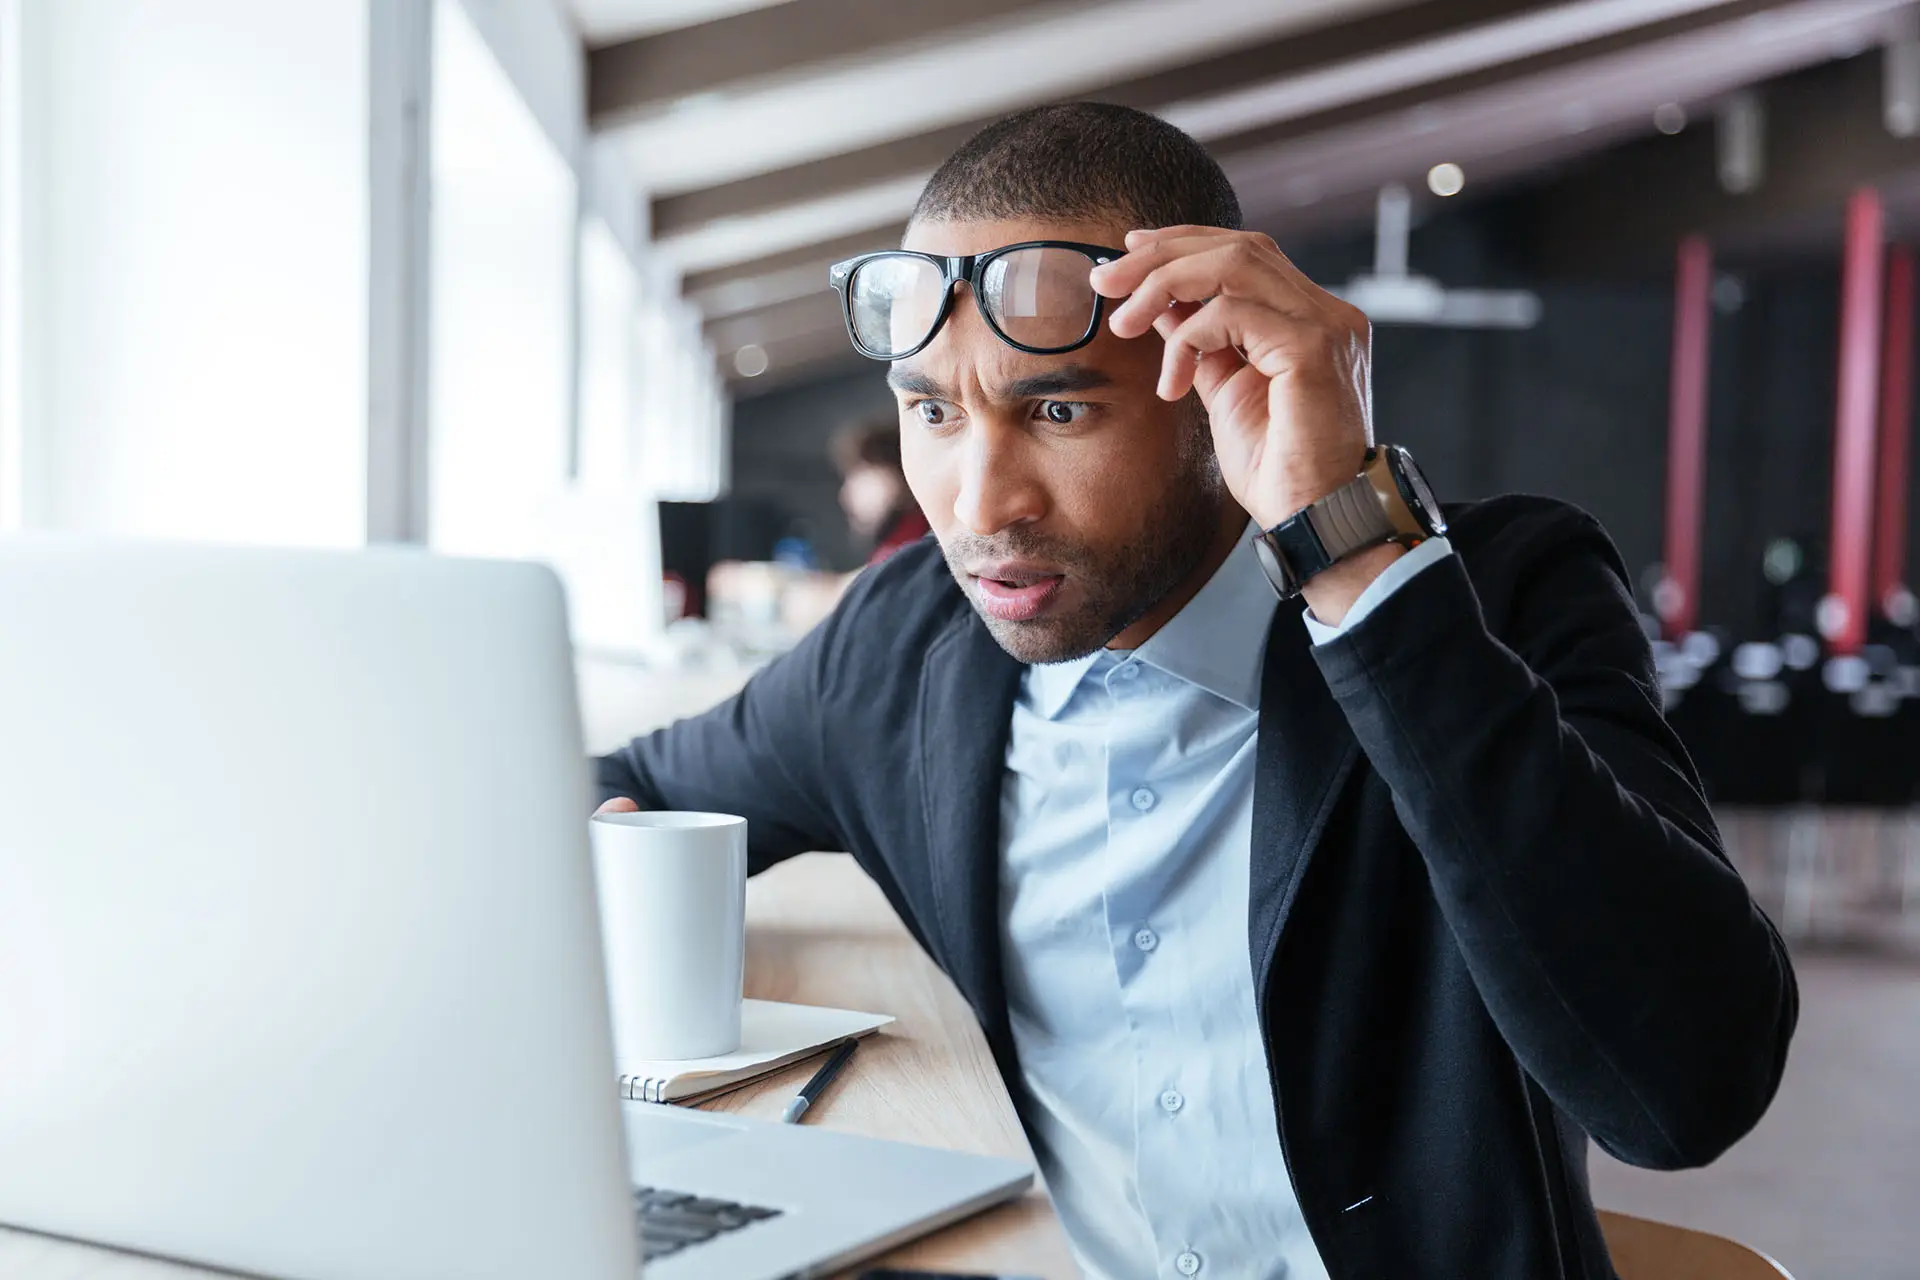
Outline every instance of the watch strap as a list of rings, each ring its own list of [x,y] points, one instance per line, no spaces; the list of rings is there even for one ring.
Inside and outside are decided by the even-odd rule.
[[[1339,561],[1367,547],[1391,541],[1402,535],[1385,503],[1373,471],[1378,455],[1370,451],[1367,471],[1254,539],[1262,566],[1277,593],[1285,600],[1298,594],[1304,584]]]
[[[1369,476],[1363,474],[1309,506],[1304,513],[1312,523],[1329,563],[1336,563],[1357,551],[1393,538],[1398,530],[1383,507],[1378,490]]]

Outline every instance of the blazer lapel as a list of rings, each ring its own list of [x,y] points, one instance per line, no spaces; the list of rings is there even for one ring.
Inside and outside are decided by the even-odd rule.
[[[1284,605],[1277,609],[1270,628],[1263,669],[1254,794],[1248,938],[1255,965],[1256,992],[1265,993],[1278,941],[1308,862],[1344,781],[1358,755],[1358,745],[1311,652],[1311,640],[1301,619],[1302,608]]]
[[[1012,711],[1023,667],[996,643],[970,611],[931,646],[922,670],[920,694],[920,773],[934,900],[939,919],[944,967],[973,1006],[997,1054],[1010,1048],[1011,1036],[1003,985],[1000,950],[999,885],[1000,802]]]

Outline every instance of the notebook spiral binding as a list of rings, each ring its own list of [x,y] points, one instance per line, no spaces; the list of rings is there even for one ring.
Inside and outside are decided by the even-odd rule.
[[[620,1097],[626,1100],[660,1103],[665,1101],[664,1092],[670,1082],[668,1078],[622,1075],[617,1078]]]

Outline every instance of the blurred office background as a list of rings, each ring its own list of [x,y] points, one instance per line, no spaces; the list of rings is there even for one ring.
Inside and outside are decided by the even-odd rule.
[[[803,575],[858,567],[828,443],[846,425],[892,409],[877,367],[851,353],[825,277],[830,261],[896,242],[921,181],[967,134],[1005,110],[1064,97],[1119,101],[1161,113],[1210,145],[1238,186],[1251,224],[1375,316],[1378,433],[1411,446],[1449,499],[1528,489],[1574,500],[1600,516],[1619,543],[1658,655],[1663,698],[1706,775],[1739,865],[1800,950],[1806,1005],[1785,1091],[1760,1131],[1712,1170],[1649,1176],[1594,1159],[1601,1203],[1740,1236],[1810,1276],[1905,1277],[1920,1254],[1920,836],[1920,612],[1909,589],[1915,239],[1920,239],[1920,5],[1895,0],[517,0],[0,0],[0,526],[340,548],[387,542],[552,562],[568,584],[593,747],[717,699],[794,637],[781,595]]]

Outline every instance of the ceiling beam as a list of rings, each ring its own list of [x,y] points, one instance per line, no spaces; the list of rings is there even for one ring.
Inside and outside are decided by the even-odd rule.
[[[1551,167],[1651,133],[1651,114],[1660,103],[1676,99],[1703,116],[1721,94],[1832,58],[1835,49],[1873,47],[1904,23],[1902,0],[1805,0],[1769,5],[1763,0],[1745,0],[1722,10],[1725,22],[1702,24],[1675,20],[1627,43],[1613,37],[1511,64],[1497,72],[1474,72],[1421,92],[1375,98],[1364,113],[1331,112],[1300,122],[1302,134],[1267,129],[1238,136],[1223,162],[1251,216],[1296,218],[1298,206],[1345,192],[1372,190],[1387,181],[1416,182],[1440,158],[1465,163],[1473,180]]]
[[[1085,94],[1083,98],[1150,110],[1344,62],[1389,48],[1435,39],[1471,27],[1520,15],[1538,7],[1537,0],[1429,0],[1324,27],[1292,33],[1178,67],[1124,80]],[[740,216],[931,170],[979,130],[999,117],[1000,113],[775,171],[653,201],[652,224],[656,235],[667,236],[720,218]]]
[[[854,373],[870,369],[876,378],[883,375],[885,366],[860,356],[849,346],[844,331],[837,330],[804,334],[766,344],[763,348],[767,361],[765,372],[752,378],[742,377],[736,372],[731,355],[721,357],[720,366],[735,397],[754,396],[781,387],[835,373]]]
[[[717,352],[731,352],[749,344],[763,346],[796,336],[825,330],[839,333],[845,343],[844,326],[837,296],[831,289],[822,289],[808,295],[783,301],[761,309],[706,322],[704,332]]]
[[[1680,236],[1698,231],[1715,243],[1716,254],[1838,248],[1842,209],[1849,193],[1862,184],[1882,187],[1888,197],[1893,227],[1920,231],[1920,137],[1896,138],[1882,124],[1881,55],[1872,53],[1787,76],[1760,89],[1766,115],[1766,173],[1760,186],[1749,194],[1728,194],[1718,182],[1714,133],[1711,120],[1674,138],[1652,139],[1599,156],[1537,197],[1534,247],[1541,271],[1580,276],[1619,270],[1664,269]]]
[[[890,45],[934,38],[955,29],[1035,9],[1031,0],[789,0],[780,4],[622,42],[591,51],[588,57],[588,109],[591,126],[599,128],[672,108],[679,101],[748,81],[801,74],[818,65],[861,58]],[[1052,0],[1052,7],[1063,9],[1093,3],[1097,0]]]
[[[904,223],[895,222],[855,232],[827,241],[687,275],[682,280],[683,293],[691,299],[709,295],[730,284],[767,278],[797,269],[818,267],[818,280],[824,285],[831,263],[862,253],[897,247],[905,230]]]
[[[1397,112],[1415,110],[1428,103],[1522,81],[1745,20],[1770,11],[1802,4],[1805,0],[1735,0],[1731,3],[1683,14],[1427,84],[1413,86],[1362,101],[1222,136],[1209,145],[1221,153],[1248,153]],[[1689,96],[1685,84],[1674,84],[1673,97],[1683,101]]]
[[[1223,138],[1213,149],[1240,191],[1249,226],[1328,221],[1299,209],[1304,200],[1293,189],[1318,181],[1329,167],[1341,172],[1316,195],[1321,201],[1384,182],[1419,176],[1404,171],[1410,157],[1432,151],[1437,158],[1486,158],[1485,171],[1502,169],[1499,153],[1472,149],[1497,135],[1533,131],[1556,158],[1616,142],[1621,129],[1595,127],[1590,137],[1570,137],[1558,114],[1564,105],[1555,87],[1574,83],[1584,67],[1605,79],[1634,56],[1658,57],[1682,67],[1701,67],[1692,87],[1718,93],[1730,86],[1703,78],[1714,72],[1713,58],[1691,51],[1692,46],[1725,50],[1735,59],[1747,50],[1764,52],[1761,43],[1741,38],[1737,25],[1773,11],[1785,15],[1824,9],[1804,0],[1736,0],[1730,3],[1435,82],[1412,87]],[[839,257],[896,243],[901,226],[897,224],[819,247],[803,246],[752,262],[723,265],[689,278],[690,293],[728,282],[727,293],[702,296],[717,306],[708,316],[731,314],[795,297],[808,285],[803,270],[775,281],[766,278],[792,267],[819,272]],[[1524,108],[1499,107],[1489,125],[1484,104],[1471,128],[1438,131],[1421,137],[1423,111],[1438,123],[1468,103],[1524,101]],[[1688,100],[1686,72],[1661,70],[1661,91]],[[1658,97],[1629,111],[1642,128]],[[1824,47],[1814,43],[1799,57],[1822,58]],[[1315,147],[1340,153],[1336,160],[1314,156]],[[1757,72],[1762,76],[1778,73],[1775,67]]]
[[[1344,131],[1375,153],[1388,130],[1415,149],[1427,144],[1417,109],[1522,85],[1537,102],[1524,118],[1502,118],[1499,131],[1510,148],[1517,129],[1555,136],[1572,131],[1560,123],[1562,104],[1551,95],[1551,79],[1601,65],[1617,80],[1624,64],[1643,49],[1666,58],[1647,110],[1670,97],[1686,100],[1726,90],[1724,67],[1745,60],[1755,65],[1750,80],[1775,75],[1789,66],[1831,56],[1815,35],[1783,61],[1784,40],[1747,24],[1764,16],[1784,30],[1833,30],[1891,20],[1905,0],[1720,0],[1619,32],[1619,12],[1588,12],[1583,4],[1556,29],[1527,18],[1479,24],[1438,54],[1419,48],[1435,73],[1448,64],[1464,69],[1427,80],[1407,60],[1406,46],[1304,76],[1280,79],[1167,109],[1176,122],[1202,118],[1212,131],[1196,129],[1237,181],[1250,222],[1296,206],[1291,194],[1277,200],[1270,179],[1248,185],[1242,177],[1296,164],[1295,143]],[[796,249],[854,216],[862,220],[903,218],[926,175],[920,174],[770,209],[732,215],[662,239],[663,250],[694,268],[721,268],[764,238]],[[1488,66],[1485,61],[1500,46],[1543,50]],[[1365,96],[1361,76],[1376,72],[1393,88]],[[1698,48],[1678,63],[1669,55],[1675,45],[1691,40]],[[1341,105],[1311,109],[1316,95]],[[1274,164],[1261,165],[1261,150],[1272,149]],[[1751,56],[1764,48],[1773,65]],[[1397,170],[1373,180],[1408,176]],[[1248,122],[1230,134],[1222,126]],[[1382,136],[1362,137],[1369,128]]]

